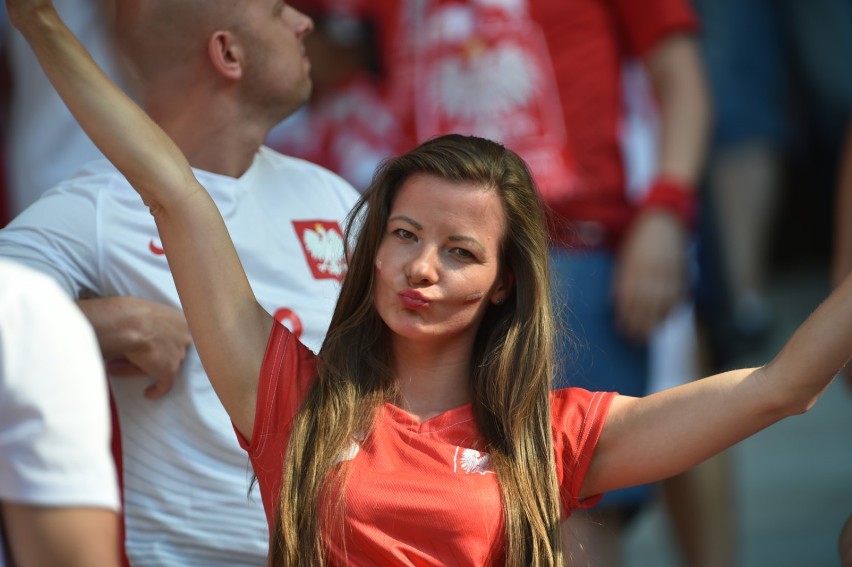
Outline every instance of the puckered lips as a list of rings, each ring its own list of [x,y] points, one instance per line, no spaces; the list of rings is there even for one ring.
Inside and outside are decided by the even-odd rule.
[[[419,291],[409,288],[402,291],[398,294],[401,304],[405,309],[416,310],[421,310],[427,308],[432,301]]]

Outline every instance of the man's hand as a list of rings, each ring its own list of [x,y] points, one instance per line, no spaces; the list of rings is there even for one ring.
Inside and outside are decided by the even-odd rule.
[[[641,342],[647,341],[652,331],[685,296],[687,275],[686,262],[687,233],[680,221],[670,213],[661,210],[647,209],[636,218],[626,236],[620,254],[614,281],[614,291],[617,324],[629,337]]]
[[[145,398],[154,399],[163,396],[172,388],[181,364],[192,341],[182,312],[172,307],[134,297],[114,297],[80,300],[78,304],[94,327],[109,371],[114,376],[150,376],[155,382],[145,390]]]

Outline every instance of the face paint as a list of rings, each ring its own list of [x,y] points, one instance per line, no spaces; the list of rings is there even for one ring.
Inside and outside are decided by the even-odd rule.
[[[463,302],[464,305],[468,305],[476,303],[480,301],[484,296],[484,292],[478,292],[471,294],[466,297]]]
[[[376,310],[396,339],[422,341],[445,347],[447,339],[472,343],[488,307],[485,302],[492,297],[503,293],[500,277],[500,243],[507,225],[498,192],[478,186],[471,186],[428,175],[416,175],[405,182],[398,190],[389,212],[387,224],[373,263],[375,276],[374,299]]]

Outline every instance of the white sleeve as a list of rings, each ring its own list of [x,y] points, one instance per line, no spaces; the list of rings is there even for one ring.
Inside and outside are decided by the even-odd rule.
[[[98,239],[99,222],[98,213],[98,193],[83,183],[72,181],[61,184],[46,193],[0,231],[0,257],[13,260],[49,275],[75,300],[84,289],[98,294],[101,287]]]
[[[20,266],[0,260],[0,499],[34,505],[100,507],[118,510],[119,503],[116,474],[110,446],[110,419],[106,377],[93,331],[79,310],[49,278]]]

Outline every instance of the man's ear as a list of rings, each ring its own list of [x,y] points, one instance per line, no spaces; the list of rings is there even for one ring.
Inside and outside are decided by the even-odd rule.
[[[228,79],[234,80],[238,80],[242,77],[244,69],[244,53],[242,47],[232,32],[220,30],[212,34],[208,42],[208,55],[213,66],[219,74]]]

